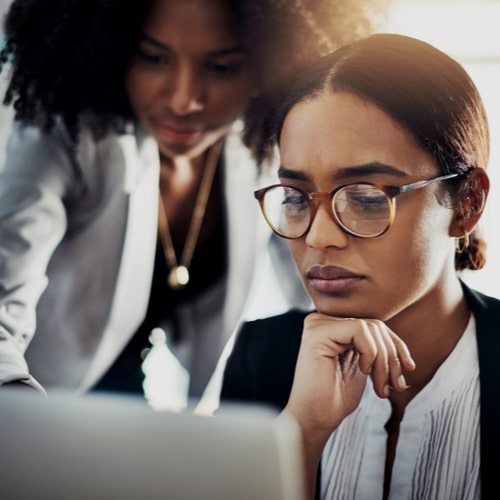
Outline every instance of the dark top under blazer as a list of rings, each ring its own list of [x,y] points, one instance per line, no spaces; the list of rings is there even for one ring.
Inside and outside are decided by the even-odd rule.
[[[270,405],[280,409],[286,405],[292,385],[294,371],[300,345],[304,318],[309,313],[295,310],[282,315],[245,323],[239,333],[225,369],[221,394],[221,400],[233,400]],[[480,426],[481,488],[483,499],[499,498],[498,476],[500,469],[500,301],[470,289],[463,285],[466,298],[476,320],[478,350],[479,356],[480,400]]]

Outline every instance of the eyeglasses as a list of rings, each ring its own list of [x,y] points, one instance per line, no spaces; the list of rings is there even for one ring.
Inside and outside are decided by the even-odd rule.
[[[340,226],[347,233],[357,237],[368,238],[380,236],[388,230],[395,218],[395,197],[403,193],[422,188],[433,183],[463,176],[463,174],[454,173],[401,186],[388,186],[367,182],[361,182],[341,185],[328,192],[307,192],[297,188],[280,184],[272,185],[255,191],[254,196],[259,201],[262,212],[267,222],[274,232],[280,236],[289,239],[301,238],[309,231],[320,201],[328,201],[327,206],[330,215]]]

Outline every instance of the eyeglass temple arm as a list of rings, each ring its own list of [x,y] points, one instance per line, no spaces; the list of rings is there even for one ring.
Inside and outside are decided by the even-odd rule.
[[[398,187],[391,187],[390,191],[392,195],[404,193],[421,188],[433,183],[446,180],[457,177],[461,174],[455,173],[452,174],[450,174],[430,179],[424,180],[409,184]]]

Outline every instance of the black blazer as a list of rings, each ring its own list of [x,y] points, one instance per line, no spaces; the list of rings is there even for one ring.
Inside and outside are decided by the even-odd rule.
[[[280,410],[286,405],[292,385],[295,366],[300,344],[304,319],[308,312],[294,310],[281,315],[245,323],[238,334],[235,345],[226,365],[221,392],[221,400],[241,401],[269,405]],[[481,481],[482,499],[499,498],[498,476],[500,469],[500,301],[472,290],[463,284],[465,295],[476,320],[480,375],[480,431]]]

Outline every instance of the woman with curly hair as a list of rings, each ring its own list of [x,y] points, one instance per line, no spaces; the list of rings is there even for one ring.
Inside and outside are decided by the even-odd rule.
[[[304,2],[217,0],[100,0],[14,0],[5,19],[6,42],[0,53],[0,63],[11,72],[4,103],[13,106],[17,125],[8,143],[6,162],[0,180],[0,380],[3,384],[85,391],[90,389],[142,393],[142,356],[151,332],[165,337],[180,375],[172,375],[164,381],[175,399],[201,396],[226,342],[250,300],[255,266],[268,252],[276,272],[289,277],[290,284],[283,292],[287,305],[303,305],[307,300],[286,253],[261,225],[250,197],[254,186],[265,181],[273,151],[268,138],[268,116],[304,63],[369,30],[371,17],[365,1],[346,2],[323,0]]]

